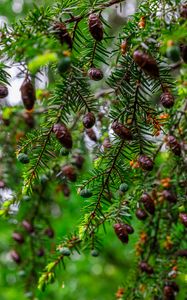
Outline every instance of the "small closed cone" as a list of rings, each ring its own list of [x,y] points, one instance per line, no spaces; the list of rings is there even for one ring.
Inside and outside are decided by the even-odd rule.
[[[54,21],[53,27],[54,33],[56,37],[57,37],[61,44],[62,46],[64,43],[67,44],[70,49],[72,48],[73,44],[72,38],[71,37],[66,27],[65,23],[56,21],[55,23]]]
[[[63,124],[62,123],[58,123],[53,126],[53,131],[56,136],[56,137],[63,146],[67,149],[71,149],[73,144],[72,137],[70,132],[67,127]]]
[[[146,73],[152,77],[159,77],[159,69],[157,65],[157,63],[155,59],[149,55],[139,50],[136,50],[133,54],[133,58],[136,64]]]
[[[103,38],[103,26],[101,21],[99,17],[95,14],[90,14],[89,19],[89,30],[92,36],[96,41],[100,42]]]
[[[32,110],[34,106],[36,99],[35,93],[35,89],[30,79],[26,76],[20,88],[21,93],[21,97],[24,105],[27,110]]]

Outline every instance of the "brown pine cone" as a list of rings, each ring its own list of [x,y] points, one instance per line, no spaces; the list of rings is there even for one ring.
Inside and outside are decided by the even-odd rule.
[[[77,175],[75,169],[72,165],[66,165],[62,167],[62,174],[68,179],[73,182],[75,182],[77,178]]]
[[[5,182],[2,180],[0,180],[0,189],[4,189],[5,187]]]
[[[136,211],[136,217],[140,220],[145,220],[147,217],[148,216],[146,212],[144,212],[146,211],[140,208],[139,207]]]
[[[91,128],[90,129],[86,129],[86,133],[88,136],[92,141],[97,142],[97,137],[94,130]]]
[[[181,154],[181,147],[176,138],[175,137],[170,135],[170,136],[167,137],[167,143],[170,148],[175,155],[180,156]]]
[[[163,93],[160,98],[160,101],[163,106],[163,107],[167,108],[171,108],[174,104],[174,98],[172,94],[168,91],[167,91]]]
[[[79,154],[74,154],[73,157],[73,163],[78,169],[82,169],[83,165],[85,160],[83,156]]]
[[[103,147],[106,149],[108,149],[112,147],[111,143],[109,138],[105,138],[103,142]]]
[[[187,226],[187,213],[180,213],[179,216],[179,218],[182,223],[186,228]]]
[[[134,233],[134,229],[131,225],[127,224],[124,224],[124,228],[128,234],[133,234]]]
[[[143,203],[144,207],[146,210],[147,211],[151,214],[154,215],[155,211],[155,207],[153,199],[148,195],[150,194],[144,193],[143,194],[140,199],[141,202]]]
[[[147,262],[143,261],[139,263],[139,267],[141,271],[146,273],[150,275],[154,273],[154,270],[153,269]]]
[[[53,126],[53,131],[56,136],[56,137],[63,146],[68,149],[71,149],[73,144],[72,139],[71,133],[70,132],[65,125],[61,123],[58,123]]]
[[[34,232],[34,229],[31,223],[26,220],[23,220],[22,225],[25,229],[26,231],[30,233]]]
[[[3,98],[7,97],[8,95],[8,88],[4,85],[0,84],[0,99]]]
[[[175,146],[177,143],[177,141],[175,137],[170,135],[170,136],[167,137],[167,142],[170,147]]]
[[[179,287],[177,283],[173,281],[167,281],[165,284],[165,286],[169,286],[173,288],[172,289],[176,292],[179,292]]]
[[[89,17],[89,30],[92,36],[95,40],[100,42],[103,38],[103,26],[101,21],[97,15],[95,14],[91,14]]]
[[[103,74],[102,70],[94,67],[92,67],[88,72],[88,76],[89,76],[91,80],[98,81],[103,79]]]
[[[27,232],[31,233],[35,230],[34,229],[31,223],[26,220],[23,220],[22,223],[23,228],[24,227]]]
[[[183,257],[187,257],[187,249],[180,249],[182,250],[178,250],[175,254],[176,256]]]
[[[71,191],[68,185],[64,183],[62,186],[62,191],[65,197],[69,197],[71,193]]]
[[[44,231],[44,234],[48,236],[49,238],[53,238],[54,237],[54,233],[53,229],[49,227],[50,228],[46,228]]]
[[[35,90],[33,85],[31,81],[28,77],[26,77],[23,82],[20,88],[22,100],[24,105],[27,110],[32,110],[34,106],[35,100],[36,102]]]
[[[125,224],[119,223],[115,224],[114,225],[114,229],[117,236],[121,241],[123,243],[128,243],[128,233],[126,229],[126,226],[123,225]]]
[[[38,248],[37,255],[39,257],[43,257],[45,255],[45,251],[44,248],[40,248],[39,250]]]
[[[173,147],[171,149],[172,151],[175,155],[180,156],[181,154],[181,147],[179,143],[178,143]]]
[[[134,60],[137,64],[144,72],[153,77],[159,77],[159,68],[158,68],[156,60],[152,57],[147,54],[142,52],[138,50],[134,52],[133,56]]]
[[[132,140],[132,135],[130,130],[121,123],[120,123],[117,121],[115,121],[114,123],[113,121],[112,128],[115,134],[119,136],[121,139],[128,140]]]
[[[21,261],[21,258],[17,251],[13,250],[10,252],[10,255],[13,261],[17,263],[18,265]]]
[[[140,155],[139,159],[138,157],[138,161],[140,165],[140,166],[143,170],[150,171],[153,169],[154,164],[152,160],[153,159],[151,159],[145,155]]]
[[[25,122],[28,127],[32,129],[33,128],[35,127],[35,121],[33,116],[34,115],[28,112],[24,112],[23,117]]]
[[[65,24],[61,22],[55,22],[53,25],[54,33],[59,40],[62,45],[65,43],[67,44],[70,49],[72,49],[72,45],[73,45],[72,39],[69,33],[68,32]]]
[[[187,4],[185,4],[181,6],[180,11],[180,16],[185,19],[187,19]]]
[[[176,195],[171,191],[169,190],[164,190],[162,193],[163,198],[168,201],[172,203],[176,203],[177,199]]]
[[[96,120],[94,114],[92,112],[88,112],[85,116],[84,114],[83,121],[83,123],[84,127],[88,129],[94,126]]]
[[[3,124],[6,126],[9,126],[10,124],[10,119],[6,118],[4,118],[2,117]]]
[[[167,284],[164,288],[164,300],[175,300],[175,294],[173,288],[171,286],[167,286]]]
[[[17,243],[22,244],[24,243],[24,238],[22,234],[17,232],[14,232],[12,236],[12,237]]]

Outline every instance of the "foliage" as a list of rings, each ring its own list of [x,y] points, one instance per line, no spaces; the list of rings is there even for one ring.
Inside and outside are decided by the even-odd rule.
[[[1,203],[0,213],[6,233],[2,240],[2,282],[24,284],[25,297],[32,299],[60,299],[64,296],[70,299],[84,299],[185,299],[186,291],[187,222],[186,183],[186,131],[186,74],[187,52],[186,22],[187,9],[183,1],[141,1],[134,15],[126,17],[118,27],[112,18],[118,8],[124,9],[125,1],[116,0],[106,1],[101,0],[89,1],[65,0],[42,6],[36,6],[23,18],[16,21],[11,25],[7,24],[1,29],[0,52],[2,59],[0,66],[0,82],[3,87],[10,82],[7,65],[11,64],[19,69],[19,75],[29,86],[21,88],[23,103],[29,102],[34,109],[26,111],[21,103],[13,108],[2,101],[1,110],[1,169],[0,173]],[[38,88],[39,78],[47,78],[48,83],[43,89]],[[4,299],[15,299],[6,289]],[[14,230],[13,240],[7,242],[6,238]],[[99,279],[97,283],[98,291],[92,288],[98,275]],[[11,269],[18,271],[15,276],[11,278]],[[132,236],[125,225],[135,230]],[[22,298],[19,290],[16,297]],[[56,123],[58,130],[53,130]],[[6,274],[5,265],[9,266]],[[108,281],[112,282],[108,288]]]

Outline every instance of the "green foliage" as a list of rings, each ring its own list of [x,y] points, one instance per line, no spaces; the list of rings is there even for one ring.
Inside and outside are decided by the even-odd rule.
[[[181,12],[183,1],[141,1],[134,15],[126,17],[122,25],[117,26],[119,15],[112,22],[112,17],[116,13],[115,6],[125,8],[125,1],[87,1],[67,0],[46,2],[41,6],[34,6],[25,17],[15,21],[12,25],[6,24],[1,28],[0,54],[4,61],[0,65],[0,83],[9,84],[11,79],[7,72],[9,64],[20,69],[18,77],[31,79],[36,88],[36,102],[33,111],[24,111],[22,103],[10,109],[4,102],[1,108],[2,131],[0,135],[1,147],[0,178],[1,200],[0,213],[7,237],[3,236],[1,248],[4,256],[9,258],[0,261],[3,267],[2,282],[11,286],[10,292],[6,289],[4,299],[14,299],[14,283],[24,285],[25,297],[33,299],[88,299],[144,299],[166,299],[165,288],[174,281],[181,287],[179,293],[171,289],[173,299],[185,299],[186,287],[186,250],[187,246],[185,218],[181,221],[180,213],[187,214],[186,189],[186,106],[186,66],[185,61],[187,49],[186,21]],[[89,111],[95,115],[96,121],[94,128],[84,129],[83,118]],[[93,38],[92,32],[101,23],[104,36],[100,42]],[[92,67],[104,74],[104,78],[97,81],[97,73],[90,81],[89,72]],[[42,74],[49,80],[44,89],[38,89],[38,80]],[[9,238],[13,230],[23,237],[24,243]],[[65,150],[69,132],[74,143],[72,149]],[[95,25],[89,25],[88,19],[91,13],[97,14]],[[121,224],[132,225],[136,232],[131,235]],[[63,124],[62,129],[55,133],[54,124]],[[161,104],[161,94],[165,99],[166,105]],[[149,197],[142,201],[143,192]],[[174,105],[167,104],[174,97]],[[22,299],[18,290],[16,298]],[[15,271],[11,280],[11,268]],[[137,210],[144,213],[143,219]],[[150,205],[154,212],[150,214]],[[29,99],[30,91],[26,90]],[[120,242],[127,241],[125,245]]]

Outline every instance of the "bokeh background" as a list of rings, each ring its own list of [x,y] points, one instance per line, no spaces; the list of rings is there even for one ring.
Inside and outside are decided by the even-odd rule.
[[[102,248],[98,257],[92,257],[89,252],[78,254],[74,254],[71,260],[67,259],[66,268],[65,270],[62,265],[58,270],[57,281],[48,287],[44,293],[37,291],[37,295],[35,299],[48,300],[52,299],[57,300],[65,299],[68,300],[110,300],[115,299],[116,290],[120,287],[125,287],[128,283],[128,275],[135,272],[137,258],[133,245],[138,241],[138,229],[140,226],[139,221],[133,221],[137,231],[130,239],[129,244],[124,246],[116,237],[111,226],[106,226],[106,233],[103,238]],[[28,299],[33,297],[31,292],[25,293],[22,281],[25,275],[24,268],[18,272],[17,266],[10,260],[10,252],[13,242],[11,236],[18,221],[13,217],[17,210],[16,205],[12,209],[12,217],[9,221],[0,217],[0,300],[21,300]],[[77,190],[73,190],[69,199],[65,199],[62,194],[56,192],[56,185],[52,183],[47,186],[45,193],[45,200],[53,198],[54,202],[53,206],[51,207],[52,225],[55,231],[55,235],[54,239],[44,241],[49,251],[54,252],[55,246],[63,237],[74,230],[77,226],[81,217],[81,200],[77,194]],[[29,0],[0,0],[0,27],[5,24],[9,25],[13,22],[26,15],[34,5],[53,5],[55,1],[49,0],[39,0],[35,1]],[[129,0],[123,5],[122,9],[118,8],[108,12],[108,16],[112,21],[114,33],[116,27],[122,26],[125,22],[127,16],[135,12],[137,1],[133,0]],[[13,149],[7,152],[11,155],[7,172],[9,184],[19,190],[22,181],[21,176],[22,170],[22,166],[18,163]],[[11,62],[9,72],[11,76],[9,91],[9,95],[4,105],[12,106],[21,102],[19,87],[22,79],[17,78],[18,70],[16,67],[11,68]],[[14,197],[11,188],[7,188],[0,196],[0,201]],[[41,80],[37,83],[39,88],[44,88],[47,83],[47,79],[44,75]],[[24,199],[30,205],[32,205],[32,196]],[[177,299],[184,300],[186,295],[180,293]],[[89,163],[84,167],[86,172],[89,168]],[[20,122],[20,130],[23,130],[23,126]],[[0,143],[3,143],[3,138],[0,136]],[[23,208],[21,214],[25,213]],[[0,169],[0,173],[5,171]],[[12,130],[10,125],[9,130]],[[22,214],[19,218],[22,219]]]
[[[92,257],[89,252],[80,255],[75,254],[72,259],[67,261],[65,271],[62,265],[58,271],[58,280],[53,284],[48,287],[44,293],[37,292],[37,299],[43,299],[48,300],[52,299],[59,300],[63,299],[70,300],[111,300],[116,298],[115,295],[117,289],[125,284],[128,274],[132,271],[136,257],[132,246],[137,238],[138,234],[133,235],[129,244],[125,248],[115,236],[109,225],[106,229],[107,233],[104,237],[104,243],[102,248],[98,257]],[[12,234],[17,223],[17,219],[12,216],[11,220],[0,218],[0,300],[20,300],[32,298],[32,293],[25,293],[22,281],[25,275],[25,270],[18,271],[17,265],[13,263],[10,257],[10,250],[13,245]],[[51,250],[53,253],[55,243],[59,241],[70,232],[77,227],[78,221],[81,217],[81,200],[77,195],[76,190],[72,191],[71,197],[67,200],[59,193],[56,192],[52,183],[46,191],[47,197],[53,197],[54,205],[52,208],[52,225],[55,231],[55,238],[50,243]],[[20,18],[25,16],[34,5],[53,5],[55,1],[49,0],[39,0],[35,1],[29,0],[0,0],[0,27],[5,24],[9,25]],[[5,100],[7,107],[21,103],[20,91],[19,90],[22,79],[17,77],[19,71],[16,67],[12,67],[10,62],[10,69],[8,70],[11,76],[9,91],[9,95]],[[136,0],[130,0],[123,6],[122,10],[114,8],[113,12],[109,11],[108,16],[112,20],[115,32],[115,26],[121,26],[125,21],[126,16],[134,13],[136,6]],[[12,152],[11,163],[11,171],[8,178],[11,187],[17,185],[18,190],[21,183],[21,178],[22,166],[17,161],[13,150]],[[10,188],[7,188],[3,194],[1,193],[1,201],[14,197]],[[47,79],[44,75],[41,82],[37,83],[39,88],[44,88],[47,83]],[[18,210],[16,206],[12,208],[13,215]],[[30,201],[32,206],[32,198],[24,200]],[[46,247],[50,242],[46,240]],[[22,124],[20,124],[20,130],[22,130]],[[85,168],[89,169],[89,164]]]

